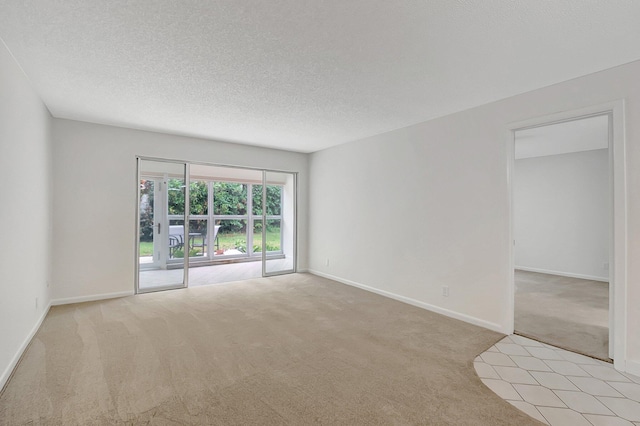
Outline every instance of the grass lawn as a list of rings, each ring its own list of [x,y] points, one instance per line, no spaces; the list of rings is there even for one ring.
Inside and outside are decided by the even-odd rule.
[[[140,256],[152,256],[153,254],[153,243],[151,242],[140,242]]]
[[[238,246],[246,247],[246,233],[229,233],[225,234],[219,233],[218,236],[219,245],[220,249],[234,249]],[[275,251],[280,250],[280,236],[279,229],[275,231],[267,231],[267,247],[268,251]],[[140,242],[140,256],[153,256],[153,242]],[[261,246],[262,235],[260,232],[253,235],[253,242],[254,246]],[[260,252],[260,248],[254,251]]]
[[[218,238],[220,249],[234,249],[239,246],[246,246],[246,234],[242,233],[229,233],[227,234],[218,234]],[[267,247],[268,251],[275,251],[280,250],[280,235],[279,231],[267,231]],[[255,249],[257,245],[260,248],[262,241],[262,233],[254,233],[253,238],[254,252],[259,252],[262,248]]]

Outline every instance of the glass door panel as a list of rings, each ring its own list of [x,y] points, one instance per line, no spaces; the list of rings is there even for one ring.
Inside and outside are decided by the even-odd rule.
[[[158,218],[155,214],[155,201],[158,197],[156,190],[158,187],[157,180],[152,177],[141,177],[139,180],[138,203],[139,213],[139,264],[140,268],[151,268],[156,267],[159,261],[159,253],[155,243],[154,245],[155,234],[154,230],[158,228]]]
[[[262,218],[258,219],[253,219],[253,249],[252,253],[256,256],[261,256],[262,248]]]
[[[209,238],[208,231],[208,219],[193,219],[193,215],[192,218],[189,222],[189,255],[191,259],[196,261],[206,259],[208,256],[209,251],[208,242]]]
[[[186,272],[187,261],[184,250],[189,247],[188,225],[185,230],[186,195],[186,163],[138,159],[139,202],[138,209],[139,228],[138,239],[138,260],[137,293],[177,288],[186,287]]]
[[[189,237],[188,241],[189,245],[189,254],[191,261],[198,262],[208,259],[210,254],[209,245],[209,241],[212,237],[209,233],[209,228],[208,224],[209,220],[209,185],[207,181],[196,178],[192,178],[189,185],[190,191],[189,199],[190,205]]]
[[[243,256],[247,253],[247,219],[235,218],[231,219],[224,219],[216,220],[216,227],[213,232],[217,234],[214,242],[215,246],[214,257]]]
[[[296,174],[290,173],[265,171],[263,175],[262,200],[262,219],[261,223],[262,227],[261,247],[263,263],[263,276],[269,276],[295,272],[296,258]]]

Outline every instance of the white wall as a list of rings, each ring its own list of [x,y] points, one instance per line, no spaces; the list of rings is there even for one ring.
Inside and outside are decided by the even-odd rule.
[[[498,329],[508,329],[509,279],[509,209],[507,179],[508,154],[506,141],[508,124],[551,114],[609,102],[616,99],[626,99],[627,180],[628,188],[628,260],[627,354],[620,354],[640,367],[640,270],[640,233],[640,67],[639,61],[629,64],[395,131],[314,153],[310,161],[310,191],[309,266],[311,270],[387,292]],[[450,286],[450,297],[441,296],[442,285]]]
[[[47,110],[2,42],[0,40],[0,175],[1,191],[0,214],[0,240],[2,244],[0,259],[0,390],[4,384],[33,333],[47,310],[50,299],[48,286],[50,275],[51,212],[50,145],[50,115]]]
[[[604,264],[609,262],[609,168],[608,149],[595,150],[515,160],[513,185],[515,257],[515,268],[547,273],[608,281],[608,270]]]
[[[134,287],[135,255],[136,155],[252,167],[259,167],[299,172],[299,204],[298,227],[299,234],[298,269],[306,269],[308,156],[303,154],[114,127],[60,119],[53,119],[53,173],[55,186],[53,209],[54,224],[53,263],[54,303],[91,299],[97,296],[131,293]]]

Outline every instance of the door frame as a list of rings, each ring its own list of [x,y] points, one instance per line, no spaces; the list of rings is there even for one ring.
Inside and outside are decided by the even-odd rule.
[[[298,191],[297,184],[298,176],[298,172],[278,172],[270,170],[263,170],[262,185],[262,249],[261,258],[262,256],[262,276],[267,277],[295,273],[297,270],[297,215]],[[291,269],[267,272],[267,243],[266,239],[267,221],[267,215],[266,211],[267,201],[267,173],[275,173],[288,174],[292,175],[293,195],[293,207],[292,217],[293,221],[292,230],[293,247],[292,245],[293,264]],[[281,249],[283,249],[284,241],[282,232],[284,220],[284,207],[283,202],[284,198],[282,195],[281,200],[281,217],[280,221],[281,225]]]
[[[138,294],[182,288],[188,288],[189,255],[184,257],[184,264],[182,285],[173,285],[160,287],[156,287],[149,289],[140,289],[140,265],[139,261],[140,255],[140,246],[139,242],[140,234],[140,180],[141,176],[140,165],[140,161],[152,161],[165,163],[180,164],[184,166],[185,196],[184,231],[184,235],[188,235],[189,231],[190,202],[189,198],[190,176],[190,165],[187,161],[140,156],[136,155],[135,159],[136,163],[136,181],[135,226],[135,262],[134,293]],[[161,185],[165,185],[164,194],[161,198],[163,205],[162,211],[163,217],[160,218],[160,223],[164,224],[164,233],[161,234],[161,244],[168,246],[168,232],[169,230],[167,210],[168,196],[168,178],[166,183],[164,180],[167,177],[165,172]],[[156,245],[154,239],[154,252]]]
[[[164,192],[161,191],[158,184],[162,179],[156,176],[146,176],[143,174],[139,174],[138,182],[144,179],[154,180],[154,186],[153,190],[154,196],[153,198],[154,202],[154,214],[153,223],[154,233],[157,225],[164,226],[162,215]],[[141,270],[161,268],[162,263],[159,247],[162,244],[154,237],[153,242],[152,262],[138,265]],[[137,213],[139,221],[140,210],[139,212],[140,206],[137,206],[138,211]],[[138,188],[138,200],[140,197],[140,188]],[[159,206],[155,204],[161,204]]]
[[[188,234],[189,221],[191,220],[190,209],[189,191],[190,183],[190,165],[199,165],[260,171],[263,175],[262,183],[263,185],[263,207],[265,202],[264,198],[266,193],[265,176],[266,172],[285,173],[293,175],[294,193],[293,218],[294,222],[293,227],[293,269],[285,271],[279,271],[276,273],[265,274],[266,251],[265,250],[266,239],[263,232],[262,267],[263,277],[297,272],[298,256],[298,201],[299,197],[298,190],[298,172],[289,170],[275,169],[207,162],[185,160],[170,158],[155,157],[139,155],[135,155],[136,167],[136,185],[134,250],[135,256],[134,260],[135,264],[134,269],[134,293],[136,294],[148,292],[139,290],[139,225],[140,172],[140,160],[157,161],[161,162],[178,163],[185,165],[185,184],[187,189],[185,193],[185,235]],[[188,288],[189,256],[186,255],[184,269],[184,287],[177,288]],[[160,291],[170,288],[160,288],[152,291]],[[263,226],[263,231],[267,228]]]
[[[610,200],[609,301],[609,357],[614,360],[614,366],[617,370],[626,371],[626,339],[627,327],[626,322],[627,276],[627,225],[626,166],[624,113],[625,104],[623,99],[606,103],[529,119],[508,124],[506,131],[508,208],[509,212],[508,247],[508,261],[509,269],[507,286],[508,290],[506,320],[506,334],[513,334],[515,321],[514,236],[513,176],[515,162],[515,131],[522,130],[577,120],[597,116],[609,115],[609,153]]]

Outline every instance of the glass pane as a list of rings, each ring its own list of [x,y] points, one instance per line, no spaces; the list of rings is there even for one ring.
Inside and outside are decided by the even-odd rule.
[[[190,183],[190,215],[208,215],[208,186],[206,182],[202,181],[194,181]]]
[[[261,253],[262,249],[262,219],[254,219],[253,224],[254,222],[253,237],[253,253]]]
[[[233,182],[214,182],[214,215],[247,215],[247,185]]]
[[[267,217],[266,224],[266,239],[263,243],[264,250],[273,254],[278,253],[278,255],[267,257],[264,267],[266,275],[293,272],[295,268],[295,174],[276,172],[266,172],[266,213]],[[271,215],[279,215],[283,219],[267,219]]]
[[[168,235],[169,233],[168,249],[169,259],[180,259],[184,258],[185,243],[184,232],[184,219],[176,219],[170,218],[169,220]]]
[[[262,215],[262,185],[252,185],[252,213],[255,215]]]
[[[150,291],[163,289],[184,287],[184,261],[176,260],[184,257],[184,245],[183,241],[184,229],[185,172],[186,164],[159,161],[139,160],[139,169],[140,179],[138,183],[140,192],[139,207],[139,249],[140,253],[138,285],[138,291]],[[169,214],[174,215],[170,221]]]
[[[247,239],[246,235],[247,227],[247,220],[231,219],[225,219],[221,220],[216,220],[216,225],[219,226],[215,243],[215,256],[228,255],[239,255],[247,252]]]
[[[267,185],[267,215],[280,215],[282,210],[282,187],[277,185]],[[252,191],[253,211],[253,215],[262,215],[262,185],[253,185]]]
[[[267,185],[267,192],[266,196],[267,208],[266,215],[282,215],[282,186]]]
[[[266,241],[266,248],[267,252],[277,252],[281,250],[281,220],[267,220]]]
[[[168,178],[168,188],[167,192],[168,200],[168,215],[185,215],[185,183],[184,179],[172,178]]]
[[[280,220],[276,219],[267,220],[266,240],[266,246],[267,252],[281,252],[281,245]],[[254,219],[253,250],[256,253],[262,253],[262,219]]]
[[[139,227],[140,231],[139,238],[139,247],[140,264],[149,264],[154,262],[154,246],[153,242],[154,236],[154,195],[155,181],[151,179],[140,179],[140,191],[139,210],[140,208]]]
[[[208,242],[207,238],[208,220],[206,219],[189,220],[189,257],[203,257],[207,255],[208,251]]]

